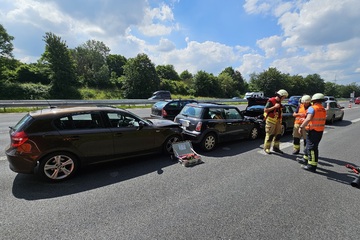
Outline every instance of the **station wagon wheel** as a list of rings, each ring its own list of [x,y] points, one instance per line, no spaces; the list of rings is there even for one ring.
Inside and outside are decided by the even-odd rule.
[[[163,149],[166,154],[170,154],[171,156],[173,153],[173,151],[172,144],[178,142],[182,140],[180,136],[178,135],[175,135],[168,137],[164,144]]]
[[[257,127],[255,127],[251,129],[249,136],[250,139],[253,140],[257,139],[259,134],[259,131]]]
[[[72,154],[68,153],[62,153],[58,152],[60,153],[53,153],[43,158],[40,163],[38,173],[39,171],[40,176],[50,181],[55,182],[61,181],[69,178],[73,176],[76,170],[77,170],[78,164],[77,158]]]
[[[210,151],[214,149],[216,147],[217,143],[217,139],[215,134],[213,133],[208,133],[203,139],[201,143],[201,148],[206,151]]]

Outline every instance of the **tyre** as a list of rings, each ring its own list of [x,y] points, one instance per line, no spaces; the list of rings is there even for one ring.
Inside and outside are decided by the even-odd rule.
[[[332,124],[330,125],[334,124],[335,120],[335,115],[333,115],[329,122],[329,124]]]
[[[53,153],[48,155],[41,160],[39,165],[38,174],[43,178],[49,181],[53,182],[57,182],[65,180],[71,178],[75,173],[78,167],[78,160],[73,154],[69,153],[62,152]]]
[[[201,148],[205,151],[210,151],[214,149],[216,147],[217,143],[217,138],[215,134],[213,133],[208,133],[203,139],[201,142]]]
[[[172,155],[173,154],[173,150],[172,145],[173,143],[178,142],[182,140],[181,136],[177,135],[173,135],[169,137],[168,137],[166,141],[164,143],[163,148],[163,152],[166,154]]]
[[[254,140],[258,138],[259,134],[259,129],[257,127],[253,127],[255,128],[252,128],[249,135],[249,139]]]
[[[285,136],[284,135],[286,131],[286,127],[285,123],[282,123],[281,128],[281,136]]]
[[[339,120],[340,121],[342,121],[344,116],[344,115],[343,113]]]

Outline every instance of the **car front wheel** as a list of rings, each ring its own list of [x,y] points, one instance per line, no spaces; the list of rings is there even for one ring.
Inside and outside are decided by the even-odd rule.
[[[257,127],[255,127],[251,129],[249,136],[250,139],[253,140],[257,139],[259,135],[259,131]]]
[[[210,151],[214,149],[216,147],[217,143],[217,139],[215,134],[213,133],[208,133],[203,139],[201,143],[201,148],[205,151]]]
[[[38,171],[39,175],[47,180],[54,182],[58,182],[63,180],[68,179],[74,175],[77,169],[78,165],[78,161],[76,157],[72,154],[68,153],[64,153],[58,152],[60,153],[55,153],[48,155],[41,160]]]
[[[177,135],[173,135],[168,138],[167,139],[164,144],[163,147],[164,153],[172,155],[173,153],[173,151],[172,144],[178,142],[182,140],[182,138],[181,137]]]

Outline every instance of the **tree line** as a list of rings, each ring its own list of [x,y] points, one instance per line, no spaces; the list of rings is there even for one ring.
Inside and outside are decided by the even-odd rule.
[[[275,68],[270,68],[260,73],[251,73],[249,81],[245,80],[240,72],[235,70],[231,67],[227,67],[217,76],[201,70],[194,74],[186,70],[178,74],[172,65],[155,65],[146,54],[140,53],[135,58],[129,58],[116,54],[110,54],[110,49],[102,41],[90,40],[73,49],[69,49],[65,41],[58,36],[50,32],[45,33],[43,40],[45,44],[45,50],[36,63],[23,63],[13,57],[13,43],[14,37],[9,35],[4,27],[0,23],[0,99],[84,99],[107,98],[141,99],[150,97],[153,92],[159,90],[169,90],[172,94],[189,97],[203,97],[230,98],[235,96],[242,97],[247,91],[263,91],[266,96],[272,96],[279,89],[284,88],[292,95],[312,94],[319,92],[337,97],[348,98],[352,92],[360,93],[360,88],[357,84],[343,85],[324,81],[319,74],[312,74],[305,77],[297,75],[291,75],[281,72]],[[102,95],[96,94],[99,92],[105,93]]]

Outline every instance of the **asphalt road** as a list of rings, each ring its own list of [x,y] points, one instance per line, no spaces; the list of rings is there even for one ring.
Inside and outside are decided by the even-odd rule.
[[[199,151],[205,163],[188,168],[183,167],[166,156],[156,155],[144,158],[132,159],[125,163],[111,163],[83,169],[77,177],[63,183],[53,184],[42,182],[32,175],[17,174],[10,171],[2,151],[0,161],[1,210],[0,227],[0,239],[144,239],[311,239],[358,239],[360,200],[360,190],[348,185],[357,175],[345,168],[346,164],[360,165],[358,144],[360,112],[360,107],[345,108],[345,116],[343,121],[327,126],[320,147],[320,156],[318,172],[314,174],[302,170],[292,154],[291,135],[286,135],[281,141],[281,148],[285,151],[284,155],[273,154],[265,155],[262,151],[263,138],[253,141],[246,140],[223,144],[210,154]],[[18,120],[21,116],[17,114],[0,114],[0,127],[1,135],[7,134],[4,125]],[[0,144],[7,143],[5,138]]]

